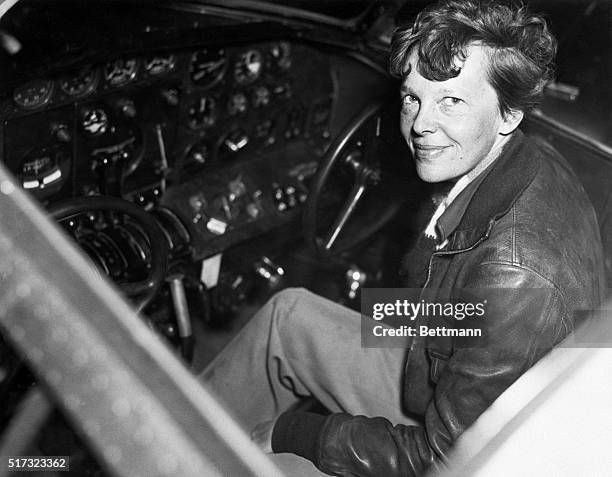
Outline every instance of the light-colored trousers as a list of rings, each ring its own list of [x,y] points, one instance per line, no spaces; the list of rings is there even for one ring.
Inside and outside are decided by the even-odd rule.
[[[278,293],[267,302],[241,331],[202,373],[201,380],[243,427],[248,435],[257,423],[273,419],[301,399],[313,396],[331,412],[346,412],[357,415],[386,417],[394,424],[411,424],[412,420],[402,412],[401,395],[406,350],[402,348],[362,348],[361,343],[360,314],[303,289],[288,289]],[[296,462],[290,462],[292,475],[296,475],[299,459],[312,471],[302,475],[322,475],[304,459],[292,455]],[[285,467],[288,458],[284,455],[280,466]]]

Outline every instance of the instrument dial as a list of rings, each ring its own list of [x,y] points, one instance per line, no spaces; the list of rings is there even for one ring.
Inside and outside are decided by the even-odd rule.
[[[234,78],[238,84],[244,85],[252,83],[260,77],[263,67],[263,59],[261,53],[257,50],[253,49],[245,52],[240,55],[234,66]]]
[[[128,83],[135,78],[137,71],[137,63],[135,59],[118,59],[108,63],[104,67],[104,79],[112,86],[120,86]]]
[[[228,102],[228,107],[227,107],[229,115],[235,115],[240,113],[244,113],[248,108],[248,102],[247,98],[244,93],[239,92],[233,94],[230,98]]]
[[[30,151],[23,157],[20,168],[17,174],[20,178],[23,188],[29,191],[39,198],[44,198],[58,191],[68,179],[69,175],[71,160],[71,145],[56,143],[49,146],[35,148]]]
[[[14,102],[20,107],[26,109],[35,109],[44,105],[50,101],[53,91],[53,82],[49,80],[33,80],[15,89],[13,96]]]
[[[90,109],[87,109],[82,113],[81,126],[86,133],[92,136],[100,135],[105,133],[109,124],[109,119],[107,114],[102,108],[94,108]]]
[[[217,83],[223,78],[227,65],[227,59],[224,49],[207,49],[205,48],[193,54],[190,66],[190,76],[193,83],[198,86],[203,87],[209,87]]]
[[[271,95],[270,91],[267,87],[262,85],[255,88],[252,94],[252,103],[254,108],[257,108],[265,106],[269,104]]]
[[[212,97],[203,96],[192,104],[188,111],[188,123],[191,128],[209,127],[215,124],[217,114],[215,101]]]
[[[175,68],[176,64],[176,57],[170,54],[170,55],[150,57],[146,59],[144,65],[145,69],[150,75],[154,76],[161,75],[167,73],[171,71]]]
[[[288,70],[291,66],[292,61],[291,54],[291,44],[285,41],[273,44],[269,51],[269,57],[271,65],[281,70]]]
[[[65,78],[60,81],[60,87],[62,91],[70,96],[77,97],[83,97],[90,93],[95,89],[98,79],[97,71],[88,66],[82,69],[75,75]]]

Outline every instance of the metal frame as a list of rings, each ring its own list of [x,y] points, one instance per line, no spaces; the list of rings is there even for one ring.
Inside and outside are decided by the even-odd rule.
[[[230,417],[118,294],[111,283],[101,278],[61,231],[12,179],[4,167],[0,165],[0,329],[26,361],[51,399],[86,438],[92,451],[113,475],[129,477],[148,476],[200,476],[254,475],[277,476],[283,475],[250,440]]]

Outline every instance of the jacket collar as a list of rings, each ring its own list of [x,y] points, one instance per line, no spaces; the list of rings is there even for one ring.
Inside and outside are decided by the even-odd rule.
[[[448,239],[449,235],[455,231],[459,225],[475,193],[490,171],[495,161],[494,161],[475,178],[459,193],[440,217],[437,222],[437,229],[439,242],[442,243]]]
[[[518,198],[533,180],[539,168],[539,154],[533,153],[534,143],[519,130],[516,130],[489,172],[473,195],[471,200],[458,226],[450,238],[450,243],[444,252],[454,252],[469,249],[488,236],[493,225],[496,220],[508,213]]]

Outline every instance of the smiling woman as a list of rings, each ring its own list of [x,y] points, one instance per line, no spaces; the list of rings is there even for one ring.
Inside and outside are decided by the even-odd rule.
[[[525,136],[516,128],[540,96],[548,78],[556,44],[541,17],[494,2],[448,0],[434,4],[417,17],[413,25],[398,29],[392,45],[392,63],[402,71],[401,131],[412,152],[418,176],[428,182],[455,182],[403,263],[413,267],[402,284],[406,288],[419,288],[418,295],[431,302],[456,300],[465,289],[507,289],[503,294],[486,293],[488,312],[479,333],[464,335],[455,327],[431,326],[410,337],[408,351],[383,346],[355,349],[359,329],[371,327],[367,319],[302,290],[288,290],[274,296],[201,375],[204,383],[217,394],[245,429],[253,429],[262,448],[306,458],[330,475],[390,476],[419,475],[444,459],[456,438],[519,376],[565,337],[578,321],[574,313],[583,308],[592,309],[600,302],[603,282],[601,245],[595,215],[585,192],[561,156],[549,146]],[[504,63],[503,78],[517,78],[519,93],[506,102],[492,78],[500,76],[493,56],[503,49],[504,55],[522,60]],[[328,417],[293,410],[299,396],[313,396],[332,412]],[[463,346],[454,338],[487,336],[479,346]],[[538,72],[526,81],[521,75],[526,68]],[[245,385],[252,392],[247,398],[240,392]],[[543,297],[532,291],[542,288],[547,292]],[[413,266],[418,263],[428,264],[422,271]],[[431,71],[431,64],[444,71]]]
[[[523,118],[524,113],[530,111],[540,101],[545,84],[550,80],[556,43],[543,19],[523,10],[515,15],[508,6],[483,12],[478,18],[470,17],[469,5],[464,9],[455,9],[450,4],[448,8],[422,12],[417,18],[412,28],[399,28],[394,35],[390,62],[392,72],[402,78],[402,132],[415,156],[418,174],[424,181],[433,182],[455,180],[468,173],[474,178],[493,161]],[[501,18],[515,18],[525,26],[524,30],[504,29],[505,41],[500,44],[496,22]],[[444,12],[444,21],[438,17]]]
[[[0,3],[0,24],[0,456],[69,457],[71,475],[112,476],[225,475],[304,475],[417,476],[445,461],[459,435],[522,374],[562,340],[599,301],[604,264],[612,277],[612,254],[602,255],[599,231],[612,249],[612,148],[593,140],[584,111],[609,114],[606,75],[610,22],[603,1],[587,5],[531,0],[543,17],[507,2],[464,0],[301,1],[199,0],[144,2],[133,0],[23,0]],[[361,300],[392,287],[415,292],[414,303],[454,305],[456,323],[422,316],[416,331],[365,317],[372,311]],[[463,298],[481,288],[489,292],[485,317],[476,321],[482,336],[461,337]],[[569,39],[560,40],[559,83],[550,83],[555,43],[550,31],[566,31]],[[584,403],[566,407],[564,425]],[[591,34],[587,45],[572,36],[585,29]],[[598,131],[609,134],[609,123],[599,120]],[[524,458],[539,459],[531,445]],[[588,453],[578,446],[576,461]],[[268,459],[257,447],[277,454]],[[542,108],[532,109],[544,92]]]
[[[467,174],[469,178],[474,178],[496,159],[505,143],[523,118],[522,110],[514,110],[503,115],[498,104],[498,97],[487,76],[490,55],[486,47],[475,45],[467,48],[457,76],[443,81],[431,81],[421,75],[417,52],[413,50],[407,58],[403,74],[401,119],[401,130],[414,156],[418,176],[426,182],[454,181]]]

